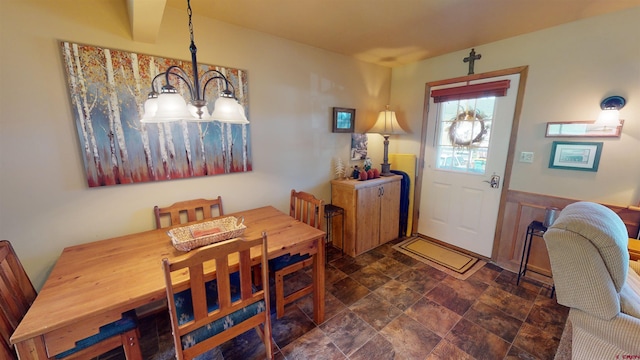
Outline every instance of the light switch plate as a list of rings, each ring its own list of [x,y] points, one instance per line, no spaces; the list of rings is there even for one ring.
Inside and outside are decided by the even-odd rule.
[[[534,159],[534,153],[532,152],[521,152],[519,161],[522,162],[528,163],[532,163]]]

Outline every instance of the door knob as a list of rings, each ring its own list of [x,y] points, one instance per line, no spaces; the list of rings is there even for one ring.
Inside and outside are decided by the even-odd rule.
[[[485,180],[483,182],[489,183],[492,188],[499,188],[500,180],[500,176],[493,174],[490,179],[489,181]]]

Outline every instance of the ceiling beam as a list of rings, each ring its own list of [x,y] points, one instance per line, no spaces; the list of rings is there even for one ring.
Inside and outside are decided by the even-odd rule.
[[[166,4],[166,0],[127,0],[127,7],[130,23],[132,38],[135,41],[150,43],[156,43]]]

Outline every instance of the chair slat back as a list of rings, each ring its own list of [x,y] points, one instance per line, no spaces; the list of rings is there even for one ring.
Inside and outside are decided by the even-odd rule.
[[[0,243],[0,334],[2,345],[0,349],[1,358],[14,359],[17,357],[10,343],[11,336],[33,302],[36,296],[36,292],[30,280],[9,241],[3,239]]]
[[[265,336],[271,336],[269,310],[269,294],[268,287],[254,292],[252,286],[252,265],[251,248],[260,247],[263,283],[268,284],[267,237],[264,231],[261,237],[247,240],[240,238],[217,243],[196,249],[172,261],[164,258],[163,266],[175,346],[178,359],[190,359],[262,323],[264,327]],[[181,337],[261,300],[265,302],[265,311],[242,322],[236,323],[229,329],[185,349],[181,341]],[[189,290],[193,307],[193,319],[181,325],[176,304],[175,295]],[[218,308],[209,312],[207,296],[211,295],[206,288],[215,277],[217,285]],[[239,272],[240,284],[240,299],[232,302],[232,285],[230,280],[231,274]],[[183,285],[185,276],[188,277],[188,289]],[[211,275],[214,263],[216,271]],[[267,354],[271,354],[270,346]]]
[[[315,197],[315,196],[309,193],[301,191],[299,193],[292,189],[290,200],[290,215],[296,219],[316,228],[320,229],[322,224],[321,224],[324,217],[324,201]]]
[[[166,207],[154,206],[154,212],[156,223],[156,228],[160,228],[183,223],[220,216],[224,215],[221,197],[219,196],[215,199],[197,199],[178,202]],[[166,218],[170,219],[168,225],[163,225],[162,219]],[[215,210],[217,207],[217,214]]]

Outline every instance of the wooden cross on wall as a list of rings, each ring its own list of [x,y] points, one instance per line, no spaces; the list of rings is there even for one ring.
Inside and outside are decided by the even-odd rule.
[[[469,65],[469,68],[468,75],[470,75],[474,74],[474,64],[475,60],[479,60],[481,58],[481,54],[476,54],[474,48],[472,48],[471,53],[470,51],[469,57],[464,57],[463,62],[467,63],[468,61]]]

